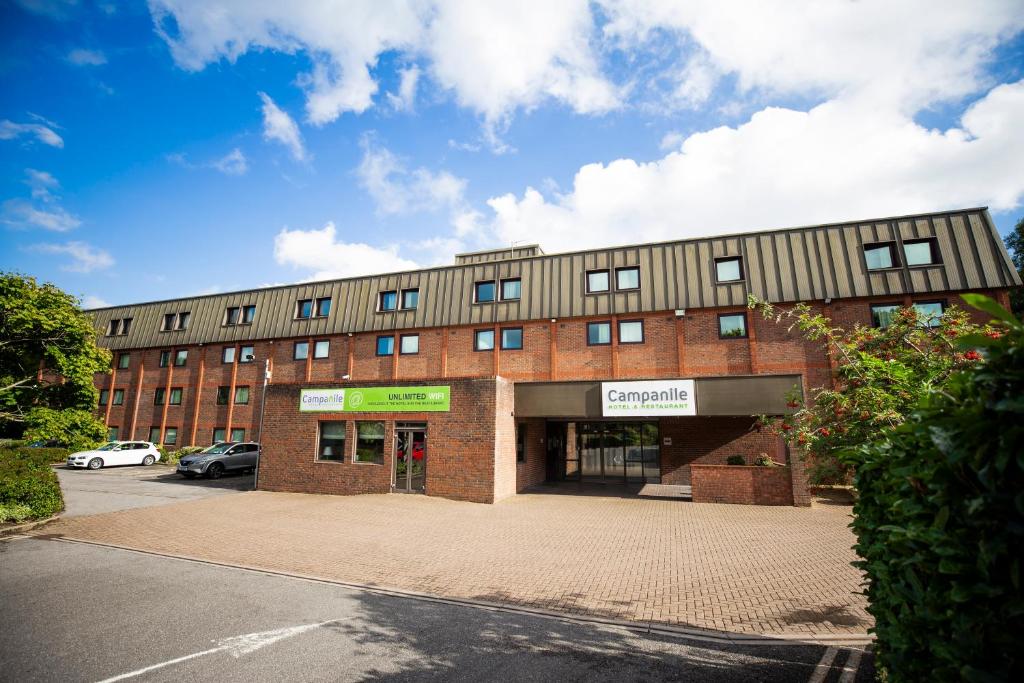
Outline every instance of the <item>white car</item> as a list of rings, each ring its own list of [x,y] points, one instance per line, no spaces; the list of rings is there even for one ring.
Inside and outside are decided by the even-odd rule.
[[[157,447],[151,442],[137,441],[112,441],[106,443],[94,450],[72,453],[65,464],[70,468],[86,468],[95,470],[105,466],[124,465],[151,465],[160,460],[161,454]]]

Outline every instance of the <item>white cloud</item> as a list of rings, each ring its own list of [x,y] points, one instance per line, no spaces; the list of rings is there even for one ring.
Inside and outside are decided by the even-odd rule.
[[[417,268],[419,264],[398,256],[398,245],[378,247],[359,242],[345,242],[337,240],[337,232],[333,222],[328,222],[322,229],[300,230],[282,229],[275,238],[274,256],[277,263],[315,272],[310,279],[318,280],[399,271]]]
[[[678,149],[686,138],[682,133],[675,131],[670,131],[663,136],[659,144],[659,148],[664,151]]]
[[[64,141],[51,127],[38,123],[18,123],[5,119],[0,122],[0,140],[7,140],[19,138],[23,135],[34,136],[38,142],[61,149],[64,145]]]
[[[2,222],[17,227],[35,227],[58,232],[63,232],[71,230],[81,225],[81,221],[77,217],[58,206],[49,207],[45,206],[36,206],[22,199],[11,199],[3,203]]]
[[[79,66],[99,66],[107,63],[107,59],[104,53],[98,50],[92,50],[81,48],[71,49],[66,59],[72,64]]]
[[[769,106],[738,127],[721,127],[691,135],[665,157],[648,163],[623,158],[607,164],[589,164],[578,169],[571,192],[548,199],[530,186],[519,196],[508,194],[487,201],[494,213],[489,226],[499,244],[517,240],[539,241],[547,250],[567,250],[599,245],[682,238],[744,230],[898,214],[986,204],[999,211],[1017,207],[1024,196],[1024,175],[1020,174],[1019,159],[1024,158],[1024,138],[1018,128],[1024,117],[1024,81],[996,87],[965,111],[959,127],[944,131],[925,129],[902,114],[857,99],[829,101],[806,112]]]
[[[48,172],[29,168],[26,171],[26,184],[31,188],[31,195],[34,199],[38,199],[46,201],[52,199],[54,196],[52,191],[59,188],[59,183],[55,177]]]
[[[246,173],[248,169],[248,164],[247,159],[242,151],[238,148],[234,148],[231,152],[220,158],[209,163],[211,167],[227,175],[242,175]]]
[[[93,295],[87,295],[82,298],[81,307],[86,310],[110,307],[110,303],[100,297]]]
[[[409,170],[403,162],[390,151],[377,143],[373,135],[364,135],[360,142],[364,153],[357,171],[360,185],[368,191],[375,202],[380,214],[400,214],[436,210],[441,208],[458,209],[464,206],[464,195],[466,181],[445,171],[434,172],[422,167]]]
[[[80,241],[70,241],[65,243],[59,243],[36,244],[28,247],[31,251],[59,255],[65,255],[71,258],[71,263],[61,266],[61,270],[85,274],[112,267],[115,262],[114,258],[106,251]]]
[[[259,95],[263,103],[262,108],[264,130],[263,134],[264,140],[280,142],[288,148],[293,158],[298,161],[306,161],[307,155],[297,124],[286,112],[279,108],[276,104],[266,93],[260,92]]]
[[[400,70],[400,81],[397,95],[394,93],[387,93],[387,98],[393,109],[397,111],[412,111],[414,107],[416,92],[416,87],[421,73],[418,66],[414,65]]]

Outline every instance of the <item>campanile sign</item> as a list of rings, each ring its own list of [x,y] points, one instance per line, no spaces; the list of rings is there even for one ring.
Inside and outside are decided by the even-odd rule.
[[[695,381],[691,379],[623,382],[601,382],[602,404],[602,415],[606,417],[647,416],[691,416],[696,415]]]

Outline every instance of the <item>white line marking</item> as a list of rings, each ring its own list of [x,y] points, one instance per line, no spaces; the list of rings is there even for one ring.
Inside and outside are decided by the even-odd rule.
[[[840,677],[838,683],[853,683],[859,668],[862,652],[861,650],[852,650],[848,659],[844,666]]]
[[[328,624],[346,620],[340,619],[322,622],[247,634],[227,638],[217,641],[218,646],[210,649],[166,661],[100,681],[99,683],[112,683],[139,676],[145,673],[172,665],[207,655],[222,652],[227,652],[236,658],[282,640]]]
[[[829,672],[831,668],[832,663],[838,652],[837,648],[832,647],[828,647],[825,651],[822,657],[807,683],[822,683]]]

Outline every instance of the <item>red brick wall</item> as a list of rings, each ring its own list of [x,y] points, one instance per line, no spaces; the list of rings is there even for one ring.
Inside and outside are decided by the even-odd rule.
[[[525,462],[517,462],[517,478],[516,489],[520,491],[545,481],[546,471],[546,421],[542,418],[519,419],[516,423],[526,430],[525,435],[526,450],[525,457]]]
[[[499,500],[514,495],[517,491],[516,437],[514,411],[514,384],[501,378],[496,378],[495,383],[495,403],[493,448],[494,456],[494,487],[493,500]]]
[[[789,468],[784,467],[733,466],[725,465],[692,465],[692,497],[694,503],[723,503],[765,505],[793,505],[793,496]]]
[[[749,465],[761,453],[766,453],[777,462],[785,462],[784,446],[780,438],[755,429],[756,419],[749,417],[670,417],[660,419],[662,484],[691,485],[691,464],[725,464],[729,456],[738,455],[743,456]],[[673,443],[669,446],[663,445],[665,438],[670,438]]]

